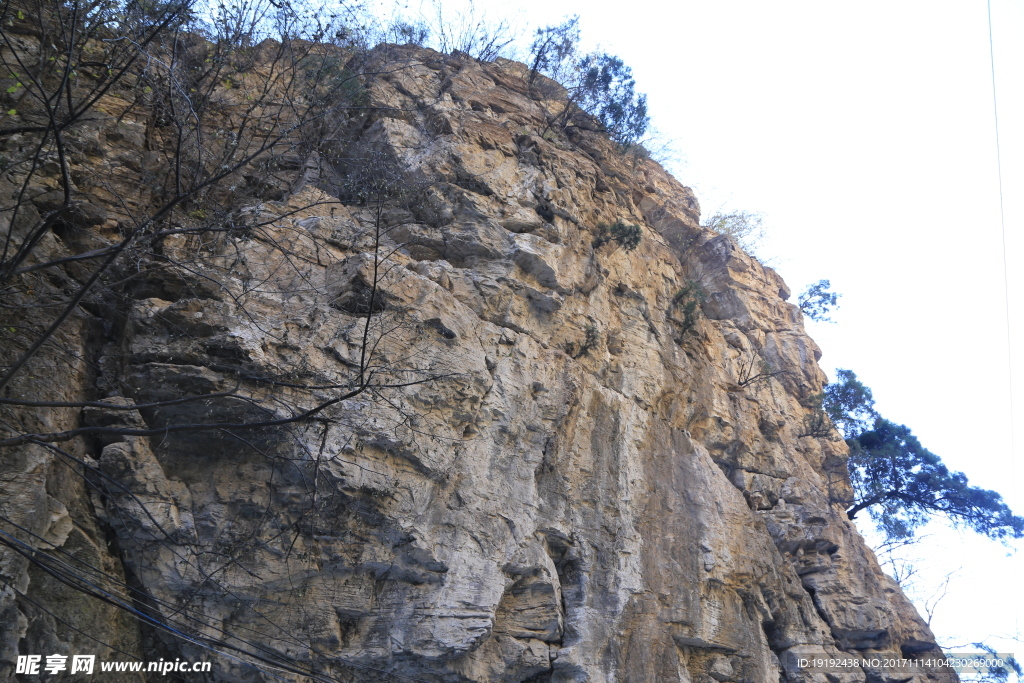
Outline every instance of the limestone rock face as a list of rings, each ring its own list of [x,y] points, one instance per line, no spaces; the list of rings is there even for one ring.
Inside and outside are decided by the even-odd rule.
[[[307,182],[239,207],[260,229],[221,238],[211,258],[195,259],[197,245],[177,236],[164,241],[164,256],[120,309],[122,324],[99,345],[88,340],[86,315],[63,340],[93,355],[98,372],[52,365],[46,394],[100,403],[81,412],[65,411],[52,429],[118,424],[143,431],[171,425],[281,420],[344,394],[368,349],[377,387],[336,403],[312,418],[253,430],[169,431],[149,436],[101,435],[66,447],[91,469],[92,487],[61,473],[60,455],[35,443],[5,455],[4,505],[42,540],[126,577],[140,609],[206,638],[281,662],[285,657],[338,680],[754,682],[954,681],[954,675],[856,667],[828,674],[801,669],[801,658],[937,654],[934,637],[842,512],[850,495],[843,442],[807,434],[812,396],[823,389],[819,355],[781,278],[726,238],[701,229],[695,196],[649,159],[623,152],[594,129],[546,130],[551,102],[531,91],[524,66],[391,45],[360,59],[380,62],[365,86],[370,105],[351,135],[324,142]],[[249,657],[212,656],[199,642],[136,623],[114,608],[64,588],[45,596],[47,576],[6,549],[0,571],[20,593],[2,589],[3,660],[49,648],[95,651],[72,626],[142,658],[210,659],[215,681],[272,681]],[[359,159],[384,160],[397,178],[376,203],[338,200]],[[640,226],[643,239],[634,251],[596,240],[602,227],[619,220]],[[79,221],[90,225],[118,212],[97,197]],[[703,292],[703,315],[687,321],[684,303]],[[46,606],[71,616],[66,626],[41,609]]]

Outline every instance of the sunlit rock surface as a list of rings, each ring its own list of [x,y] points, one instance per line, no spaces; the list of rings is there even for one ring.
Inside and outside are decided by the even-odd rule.
[[[4,453],[4,513],[53,545],[105,569],[137,590],[137,606],[168,619],[191,618],[209,638],[285,654],[342,680],[512,681],[753,682],[952,681],[954,675],[854,667],[828,674],[801,669],[801,658],[935,654],[934,637],[896,585],[884,573],[842,510],[850,495],[843,443],[807,434],[811,397],[823,388],[819,354],[783,281],[730,240],[701,229],[695,196],[654,163],[585,128],[544,130],[556,102],[528,89],[525,66],[511,62],[485,63],[414,48],[381,47],[367,57],[369,107],[348,135],[324,142],[302,184],[285,192],[267,180],[267,195],[237,209],[264,224],[256,234],[222,236],[216,258],[191,260],[197,246],[184,238],[165,242],[166,254],[181,265],[153,267],[106,336],[83,314],[61,334],[101,371],[52,352],[38,377],[15,388],[45,398],[144,404],[237,389],[240,396],[132,411],[47,412],[50,429],[116,424],[146,426],[285,418],[314,403],[291,385],[320,385],[318,401],[337,396],[359,363],[366,320],[381,383],[408,385],[360,394],[323,412],[323,419],[233,435],[220,431],[79,440],[63,448],[103,472],[106,494],[87,488],[52,451],[30,444]],[[211,658],[215,681],[272,681],[251,667],[136,623],[122,612],[57,584],[23,558],[5,551],[0,572],[31,600],[0,591],[3,661],[20,653],[97,652],[108,658]],[[359,159],[381,160],[402,183],[387,187],[384,207],[335,200]],[[93,124],[99,145],[87,162],[99,171],[133,149],[110,115]],[[643,240],[634,252],[611,242],[594,248],[601,225],[620,220],[641,226]],[[706,295],[701,318],[687,327],[679,291],[696,282]],[[95,198],[95,223],[122,210]],[[379,269],[374,309],[369,306],[375,263]]]

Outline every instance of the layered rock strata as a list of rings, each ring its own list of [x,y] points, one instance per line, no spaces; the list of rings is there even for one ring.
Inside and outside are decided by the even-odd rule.
[[[303,161],[302,181],[282,186],[269,176],[250,184],[262,194],[236,210],[261,228],[200,245],[184,235],[165,240],[163,258],[144,265],[116,315],[84,311],[61,331],[60,346],[42,354],[11,394],[100,404],[83,410],[20,411],[18,429],[58,431],[84,425],[136,428],[283,418],[344,393],[369,339],[377,388],[338,403],[313,419],[252,431],[168,432],[160,436],[101,435],[57,445],[25,444],[4,451],[4,516],[19,523],[38,547],[120,579],[140,612],[189,626],[198,639],[184,640],[61,583],[8,547],[2,559],[2,659],[10,665],[17,653],[97,652],[106,657],[211,659],[214,681],[271,681],[246,655],[214,655],[200,644],[219,640],[277,661],[283,656],[340,680],[698,682],[956,680],[949,674],[857,667],[825,673],[801,668],[800,659],[937,654],[934,637],[842,512],[850,494],[843,442],[808,434],[813,400],[825,382],[819,354],[782,279],[727,238],[701,229],[695,195],[649,159],[623,151],[596,130],[547,128],[557,98],[530,85],[525,66],[391,46],[359,59],[381,62],[365,86],[371,107],[340,136]],[[96,143],[78,163],[99,173],[133,151],[134,117],[111,100],[88,128]],[[372,201],[351,199],[349,178],[368,164],[384,164],[396,179]],[[615,221],[641,227],[641,242],[633,252],[600,236]],[[132,410],[131,406],[225,392],[235,396]],[[97,193],[91,203],[116,222],[122,210]],[[77,247],[53,235],[51,254],[70,253]]]

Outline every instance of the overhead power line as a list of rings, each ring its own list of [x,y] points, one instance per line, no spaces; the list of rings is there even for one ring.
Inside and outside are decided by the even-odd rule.
[[[992,89],[997,175],[1004,284],[1004,300],[1006,324],[1007,360],[1009,391],[1010,469],[1010,488],[1011,500],[1015,506],[1018,502],[1016,492],[1016,469],[1015,465],[1016,443],[1012,332],[1011,325],[1009,275],[1006,234],[1001,144],[998,108],[997,84],[994,54],[994,43],[991,0],[986,0]],[[1020,638],[1019,617],[1015,617],[1015,637]],[[1020,589],[1018,585],[1018,599]]]

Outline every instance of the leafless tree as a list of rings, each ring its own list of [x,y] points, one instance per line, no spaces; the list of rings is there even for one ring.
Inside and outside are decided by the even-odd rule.
[[[959,567],[957,569],[947,572],[937,588],[933,592],[924,602],[924,607],[926,619],[926,623],[930,626],[940,602],[947,596],[950,582],[955,575],[959,571]]]
[[[904,551],[915,546],[929,536],[923,535],[919,537],[903,538],[887,538],[873,548],[881,566],[896,582],[905,592],[912,591],[919,573],[915,564],[904,556]]]
[[[408,15],[396,2],[391,18],[375,31],[376,36],[381,42],[408,43],[431,48],[446,54],[460,52],[482,61],[493,61],[499,57],[514,58],[518,32],[513,24],[506,19],[494,19],[471,0],[460,10],[447,7],[438,0],[428,0],[419,4],[418,12]]]
[[[281,547],[290,557],[301,534],[316,534],[334,512],[331,488],[320,475],[329,441],[336,452],[360,430],[428,430],[405,410],[401,390],[451,377],[408,344],[408,313],[384,291],[393,272],[388,233],[402,222],[391,215],[419,191],[387,151],[359,137],[372,112],[363,88],[376,74],[359,67],[360,38],[340,14],[323,18],[285,3],[250,0],[203,10],[189,0],[139,3],[98,0],[31,0],[0,5],[0,86],[5,91],[0,124],[0,326],[0,458],[11,463],[28,451],[45,454],[93,490],[125,552],[172,558],[197,586],[193,594],[164,595],[59,549],[0,506],[0,542],[8,558],[136,619],[156,643],[220,655],[242,666],[322,680],[346,680],[367,668],[357,662],[318,660],[314,646],[253,605],[250,629],[227,630],[199,607],[203,590],[234,596],[225,574],[245,570],[243,558],[261,547]],[[272,490],[296,490],[286,526],[258,514],[225,552],[175,529],[166,514],[171,490],[136,488],[84,453],[114,447],[151,460],[147,437],[189,446],[214,438],[230,451],[261,459]],[[288,305],[293,296],[302,311],[312,302],[328,303],[345,318],[328,348],[338,365],[327,373],[298,355],[280,372],[269,374],[248,356],[252,348],[217,336],[217,317],[234,319],[256,339],[286,348],[305,322]],[[125,330],[135,324],[159,327],[159,348],[124,348]],[[86,395],[64,396],[60,386],[37,387],[35,377],[88,376]],[[162,362],[166,376],[132,375],[132,364],[147,354]],[[359,226],[339,232],[322,223],[335,212],[359,218]],[[202,365],[201,358],[216,360],[215,378],[180,368]],[[4,574],[2,588],[32,601]],[[403,68],[401,64],[375,61],[376,70]],[[296,648],[315,654],[302,660],[289,653]],[[310,275],[314,267],[329,274],[323,282]]]
[[[751,353],[750,357],[740,362],[739,374],[737,383],[741,387],[767,382],[772,378],[786,373],[786,371],[775,371],[770,363],[755,353]]]

